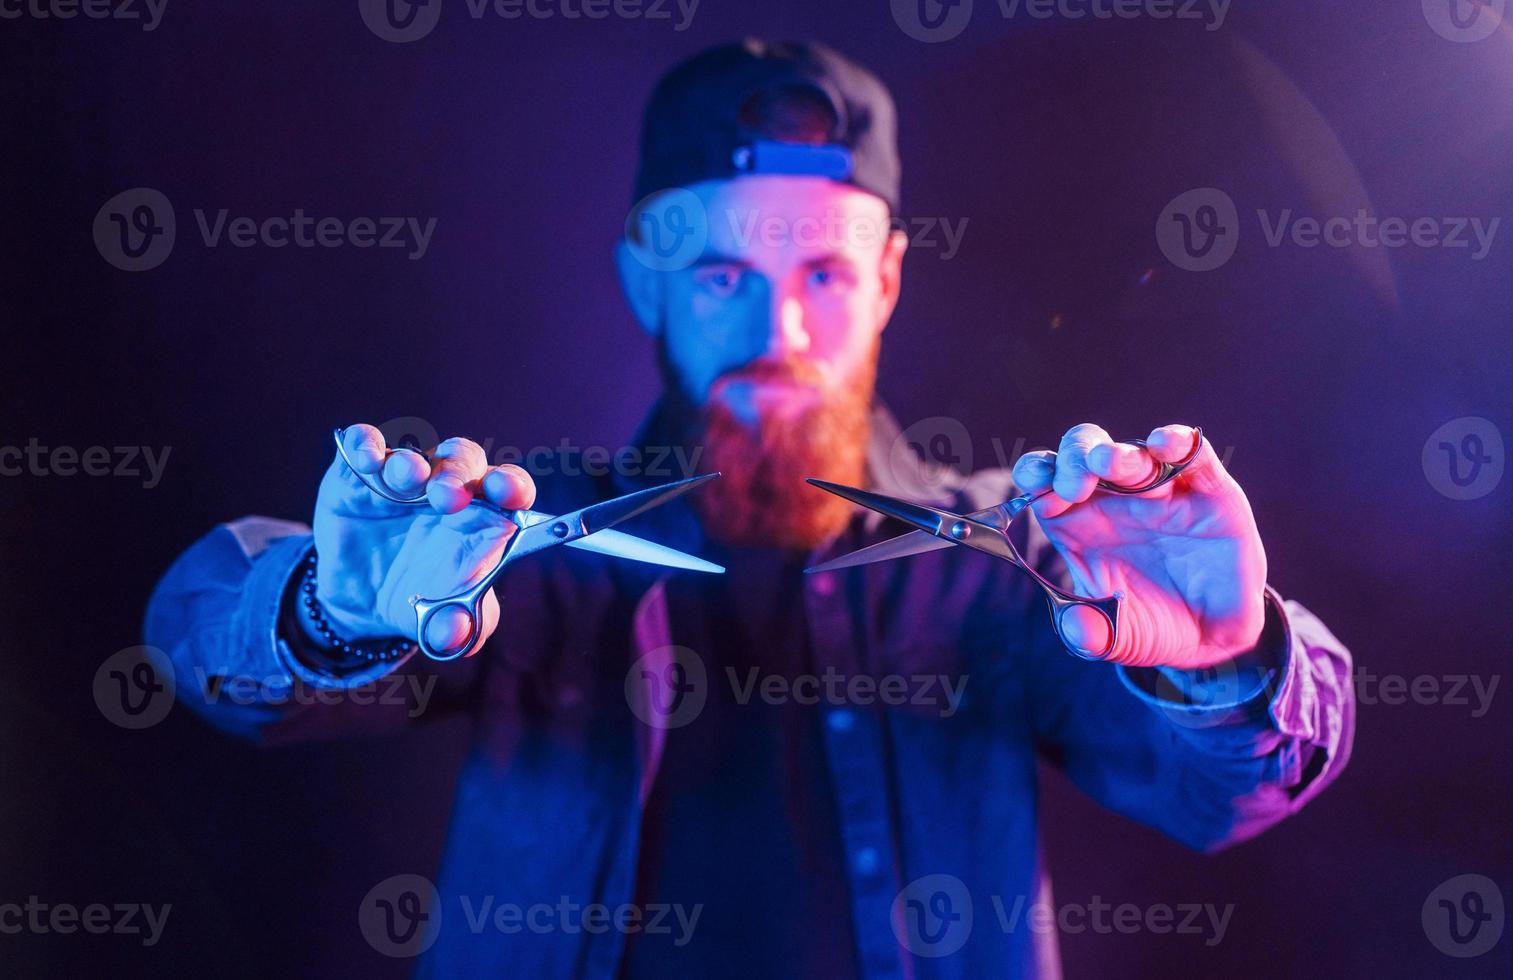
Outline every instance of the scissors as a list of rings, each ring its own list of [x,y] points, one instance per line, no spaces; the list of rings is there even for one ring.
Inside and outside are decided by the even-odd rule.
[[[1123,592],[1097,598],[1080,597],[1047,580],[1025,561],[1008,535],[1011,522],[1051,489],[1021,495],[999,505],[966,515],[817,479],[806,482],[889,517],[914,525],[918,529],[805,569],[811,574],[928,552],[960,544],[1004,560],[1024,571],[1043,590],[1057,635],[1072,654],[1088,660],[1101,660],[1113,649],[1117,638]],[[1089,608],[1101,616],[1109,626],[1109,640],[1101,650],[1085,653],[1069,641],[1064,629],[1064,617],[1073,607]],[[1202,430],[1197,428],[1194,449],[1177,463],[1161,462],[1152,478],[1139,486],[1127,487],[1099,479],[1097,490],[1118,495],[1136,495],[1150,492],[1170,482],[1196,459],[1202,446]],[[1130,439],[1125,443],[1145,447],[1145,439]]]
[[[721,475],[712,473],[638,491],[558,516],[527,509],[509,510],[477,497],[468,504],[501,515],[516,525],[496,566],[471,587],[455,595],[434,600],[415,595],[410,601],[417,614],[417,642],[424,655],[441,662],[455,659],[475,644],[482,628],[484,596],[505,566],[520,558],[559,545],[675,568],[723,574],[723,567],[673,549],[617,531],[609,530],[612,526],[669,501]],[[343,443],[344,428],[333,430],[337,451],[350,470],[370,491],[390,502],[416,506],[428,503],[424,487],[411,494],[399,493],[382,478],[382,471],[365,475],[354,466]],[[468,638],[452,651],[436,649],[427,636],[428,623],[443,609],[460,608],[469,618]],[[393,453],[412,453],[429,463],[429,458],[415,448],[399,447]]]

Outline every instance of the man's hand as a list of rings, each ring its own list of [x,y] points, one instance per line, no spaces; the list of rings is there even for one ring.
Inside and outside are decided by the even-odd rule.
[[[1159,462],[1178,462],[1191,452],[1196,434],[1192,427],[1168,424],[1151,432],[1146,448],[1115,442],[1103,428],[1084,423],[1067,431],[1056,452],[1027,453],[1014,465],[1015,482],[1027,493],[1052,490],[1032,506],[1046,535],[1068,564],[1076,593],[1092,598],[1123,592],[1118,640],[1104,659],[1133,666],[1208,667],[1252,649],[1263,628],[1267,561],[1248,501],[1205,439],[1194,461],[1170,483],[1148,493],[1130,496],[1095,491],[1099,478],[1124,486],[1139,486],[1155,476]],[[1065,635],[1081,650],[1094,653],[1107,647],[1108,625],[1094,612],[1074,607],[1065,619]]]
[[[429,453],[432,464],[413,453],[390,453],[381,432],[374,425],[356,424],[345,429],[343,444],[355,466],[367,475],[381,471],[389,486],[404,494],[425,487],[429,507],[388,502],[368,489],[337,454],[321,483],[313,520],[318,567],[316,596],[334,627],[350,638],[373,636],[416,636],[416,615],[408,600],[415,595],[437,598],[453,595],[478,582],[497,563],[515,525],[502,516],[467,504],[478,494],[506,509],[529,508],[535,499],[535,485],[526,471],[515,465],[488,466],[485,452],[474,442],[459,438],[448,439]],[[466,617],[457,610],[445,610],[428,624],[429,640],[438,651],[460,646],[469,632]],[[485,597],[480,636],[467,654],[473,654],[498,625],[499,606],[491,590]]]

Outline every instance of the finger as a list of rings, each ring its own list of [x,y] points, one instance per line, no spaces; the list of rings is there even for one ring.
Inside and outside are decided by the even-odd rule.
[[[1106,616],[1096,609],[1081,604],[1067,608],[1061,619],[1062,639],[1085,656],[1102,657],[1107,656],[1113,638],[1110,624]]]
[[[515,464],[502,464],[490,468],[481,480],[481,485],[485,498],[505,509],[528,509],[535,503],[536,488],[533,480],[527,471]]]
[[[1050,489],[1055,471],[1055,453],[1048,450],[1025,452],[1016,462],[1012,472],[1014,482],[1021,492],[1031,494]]]
[[[429,621],[426,628],[426,638],[432,650],[439,653],[450,654],[466,640],[471,628],[471,618],[468,612],[456,607],[447,607],[436,612]]]
[[[479,489],[479,483],[488,468],[486,454],[478,444],[463,438],[452,438],[441,443],[434,452],[431,475],[426,488],[428,500],[433,508],[443,514],[454,513],[467,506]]]
[[[1024,493],[1032,495],[1046,493],[1034,501],[1033,508],[1038,517],[1048,519],[1058,516],[1072,506],[1054,494],[1045,492],[1051,490],[1056,470],[1056,453],[1048,450],[1026,452],[1016,463],[1013,472],[1015,484]]]
[[[376,427],[362,423],[358,423],[345,428],[342,437],[342,444],[353,468],[361,473],[370,475],[376,472],[383,466],[387,453],[384,434]]]
[[[1053,491],[1057,496],[1070,503],[1082,503],[1094,493],[1099,477],[1089,468],[1087,456],[1097,446],[1111,444],[1114,440],[1100,427],[1087,422],[1073,427],[1063,436],[1056,455],[1056,471],[1052,486]]]
[[[427,625],[427,638],[434,650],[448,655],[465,641],[470,630],[470,618],[467,612],[456,608],[446,608],[437,613]],[[491,590],[483,597],[482,612],[482,625],[477,638],[464,655],[470,657],[478,652],[497,628],[501,614],[497,598]]]
[[[431,465],[428,459],[418,451],[405,448],[398,448],[391,452],[383,464],[382,473],[383,482],[392,490],[404,496],[412,495],[422,488],[431,474]]]
[[[1208,494],[1229,493],[1234,483],[1218,458],[1206,436],[1202,441],[1197,454],[1177,479],[1193,492]],[[1161,461],[1175,464],[1191,455],[1198,431],[1190,426],[1173,424],[1154,429],[1147,440],[1152,455]]]
[[[1159,471],[1159,464],[1150,453],[1138,446],[1119,442],[1109,442],[1095,445],[1087,455],[1088,468],[1102,480],[1124,487],[1138,487],[1151,481]]]

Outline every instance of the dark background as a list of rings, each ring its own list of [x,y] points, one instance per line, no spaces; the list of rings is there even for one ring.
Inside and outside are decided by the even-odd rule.
[[[1273,585],[1317,611],[1373,674],[1500,677],[1509,653],[1509,482],[1471,502],[1437,493],[1420,459],[1430,433],[1457,416],[1481,416],[1513,435],[1510,228],[1479,263],[1464,250],[1266,247],[1253,212],[1419,216],[1508,216],[1513,198],[1513,32],[1462,45],[1437,36],[1414,1],[1235,3],[1219,31],[1192,21],[1006,20],[985,0],[960,38],[924,45],[897,28],[886,2],[703,2],[686,32],[665,21],[474,20],[453,0],[429,38],[399,46],[367,31],[355,5],[173,3],[151,34],[131,22],[23,19],[0,22],[4,156],[0,445],[172,447],[163,478],[0,477],[0,901],[173,903],[166,935],[153,950],[120,936],[0,936],[0,976],[114,969],[115,974],[406,976],[362,942],[355,911],[367,888],[395,872],[434,874],[466,730],[439,724],[413,737],[258,751],[209,730],[181,709],[142,733],[117,729],[94,707],[92,678],[106,656],[138,643],[145,598],[175,555],[217,522],[252,512],[308,520],[333,425],[407,415],[496,443],[620,445],[656,390],[650,351],[622,305],[610,257],[628,202],[640,105],[660,70],[703,45],[748,33],[827,39],[875,67],[898,94],[907,214],[969,221],[958,256],[922,246],[906,262],[906,290],[884,350],[880,386],[904,423],[944,415],[965,423],[978,467],[1086,419],[1128,435],[1174,419],[1201,423],[1249,494],[1267,544]],[[1441,880],[1471,872],[1492,876],[1512,899],[1513,692],[1499,688],[1483,718],[1468,705],[1363,704],[1353,761],[1341,781],[1299,815],[1256,841],[1208,859],[1098,809],[1050,776],[1042,807],[1058,900],[1235,904],[1223,943],[1145,933],[1063,937],[1067,974],[1085,976],[1510,976],[1513,935],[1478,960],[1449,959],[1427,941],[1419,908]],[[419,262],[389,250],[203,247],[191,209],[254,215],[436,216],[430,252]],[[132,275],[103,262],[90,237],[95,213],[110,196],[136,185],[160,189],[178,210],[179,244],[161,268]],[[1244,227],[1236,256],[1217,272],[1184,273],[1157,250],[1155,219],[1177,193],[1211,185],[1234,197]]]

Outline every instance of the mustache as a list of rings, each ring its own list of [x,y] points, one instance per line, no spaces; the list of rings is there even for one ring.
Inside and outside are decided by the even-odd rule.
[[[784,358],[763,358],[722,373],[715,380],[711,390],[723,388],[738,382],[757,383],[783,381],[818,387],[823,386],[824,378],[817,365],[803,358],[793,356]]]

